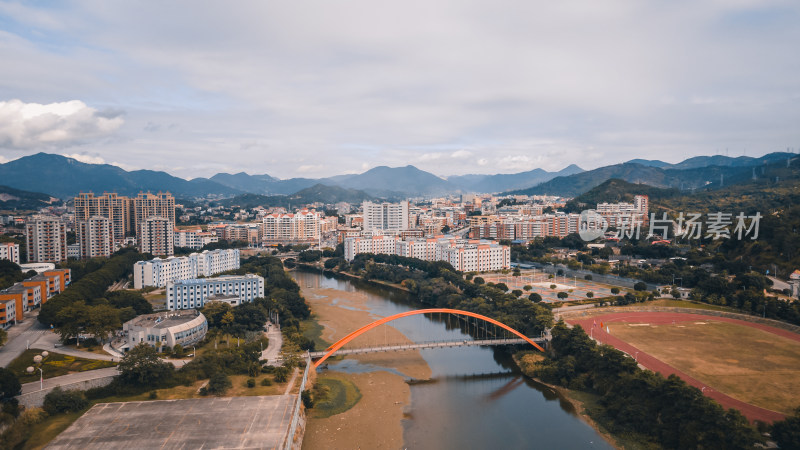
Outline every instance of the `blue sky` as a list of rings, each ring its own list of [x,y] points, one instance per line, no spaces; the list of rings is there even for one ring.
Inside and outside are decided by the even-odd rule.
[[[658,159],[674,162],[696,155],[756,155],[800,147],[800,5],[797,1],[759,0],[553,2],[504,0],[493,2],[458,0],[387,2],[358,1],[254,2],[110,2],[97,0],[70,2],[0,2],[0,162],[43,151],[132,168],[165,170],[186,178],[232,172],[267,173],[281,178],[361,172],[377,165],[415,165],[438,175],[518,172],[539,167],[554,171],[573,163],[588,169],[635,158]]]

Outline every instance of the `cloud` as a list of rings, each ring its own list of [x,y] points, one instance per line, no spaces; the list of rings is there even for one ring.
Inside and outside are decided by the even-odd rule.
[[[300,173],[305,173],[303,174],[310,173],[319,172],[323,171],[324,167],[323,165],[302,165],[297,168],[297,172]]]
[[[63,156],[77,160],[84,163],[91,164],[106,164],[105,160],[101,157],[96,155],[92,155],[75,153],[73,154],[62,154]]]
[[[122,125],[123,120],[119,113],[105,113],[90,107],[78,100],[49,104],[25,103],[20,100],[0,101],[0,147],[16,149],[32,149],[67,146],[113,133]]]
[[[463,150],[458,150],[452,153],[450,156],[457,159],[460,158],[466,158],[470,156],[472,156],[472,152],[462,149]]]

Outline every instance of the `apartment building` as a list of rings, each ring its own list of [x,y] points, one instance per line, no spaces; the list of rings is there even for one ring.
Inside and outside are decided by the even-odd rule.
[[[193,253],[189,256],[166,258],[167,259],[157,258],[147,261],[140,261],[134,264],[133,270],[134,278],[134,288],[139,289],[150,286],[165,287],[169,281],[192,279],[201,276],[209,276],[219,273],[240,268],[240,254],[238,249],[226,249],[212,251],[207,250],[201,253]]]
[[[370,238],[349,238],[345,240],[344,247],[345,258],[351,262],[358,253],[391,254],[407,257],[411,257],[428,261],[447,261],[458,271],[484,271],[497,270],[510,267],[510,248],[490,241],[457,239],[453,237],[443,236],[432,238],[403,240],[393,236],[375,236]]]
[[[88,221],[93,217],[99,216],[109,219],[112,228],[115,241],[122,241],[126,236],[135,234],[134,204],[131,198],[113,193],[105,193],[97,197],[92,193],[81,193],[74,198],[75,216],[76,222],[84,221]]]
[[[19,244],[7,242],[8,243],[0,243],[0,259],[8,260],[16,264],[20,264],[20,249]]]
[[[223,276],[211,278],[169,281],[166,288],[167,296],[167,309],[176,310],[202,308],[206,301],[221,297],[238,297],[240,304],[249,302],[264,296],[264,278],[253,274],[249,274],[242,276]]]
[[[137,230],[151,217],[158,217],[167,219],[174,229],[175,223],[175,198],[169,193],[164,193],[160,192],[153,194],[149,193],[139,193],[137,197],[133,199],[134,215],[134,222]]]
[[[114,252],[115,246],[114,228],[113,223],[109,218],[95,215],[86,220],[77,221],[76,226],[76,232],[77,242],[80,247],[80,258],[108,257]]]
[[[268,214],[262,218],[261,229],[262,241],[267,244],[274,243],[312,243],[318,241],[320,237],[320,231],[321,213],[311,210],[303,209],[295,213],[280,213]]]
[[[392,231],[399,231],[409,229],[409,202],[405,201],[397,203],[374,203],[367,201],[362,204],[363,224],[363,229],[369,231],[375,230]]]
[[[196,229],[175,230],[174,235],[174,246],[177,247],[189,248],[198,250],[208,244],[218,242],[219,238],[217,235],[211,232],[203,232],[200,228]]]
[[[151,216],[144,220],[139,227],[138,240],[140,252],[156,255],[169,256],[174,254],[174,223],[165,217],[155,216]]]
[[[28,262],[60,262],[67,259],[66,238],[66,224],[54,217],[35,216],[26,223],[26,231],[27,239],[26,246]]]
[[[6,329],[16,324],[18,320],[22,320],[22,313],[15,298],[6,297],[1,291],[0,294],[0,329]],[[17,314],[19,310],[19,317]]]

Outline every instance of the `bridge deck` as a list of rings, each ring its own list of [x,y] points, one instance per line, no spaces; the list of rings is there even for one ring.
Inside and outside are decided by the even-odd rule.
[[[344,348],[337,350],[335,354],[340,355],[344,355],[396,351],[404,351],[422,349],[442,348],[453,347],[476,346],[512,345],[523,344],[527,344],[526,340],[519,338],[511,339],[497,339],[469,340],[438,342],[431,342],[381,346],[366,347],[358,348]],[[326,354],[326,351],[310,352],[310,358],[320,358]],[[542,338],[533,338],[532,340],[540,344],[546,341]]]

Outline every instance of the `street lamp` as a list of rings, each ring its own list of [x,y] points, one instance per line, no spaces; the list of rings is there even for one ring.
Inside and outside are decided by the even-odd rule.
[[[33,373],[37,368],[40,372],[40,390],[43,390],[43,372],[41,368],[39,367],[34,368],[33,366],[30,366],[25,370],[29,373]]]

